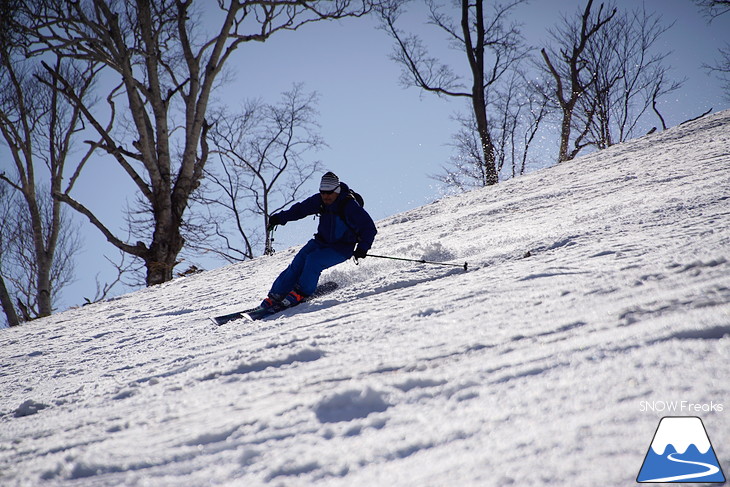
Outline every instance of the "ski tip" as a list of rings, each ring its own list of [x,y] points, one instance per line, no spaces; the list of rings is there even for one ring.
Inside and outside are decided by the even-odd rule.
[[[210,319],[216,326],[220,327],[227,324],[232,323],[236,321],[241,321],[250,322],[255,320],[247,313],[242,314],[234,318],[230,318],[222,319],[219,317],[210,317]]]

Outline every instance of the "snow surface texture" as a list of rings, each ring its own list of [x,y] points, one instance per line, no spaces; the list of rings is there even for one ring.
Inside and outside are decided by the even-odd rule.
[[[368,258],[359,267],[348,261],[322,275],[342,286],[336,292],[266,321],[213,326],[207,317],[255,305],[294,254],[295,249],[178,280],[0,332],[0,485],[147,486],[254,485],[395,486],[541,486],[633,485],[662,415],[701,415],[722,466],[730,465],[730,113],[724,112],[489,188],[455,196],[381,221],[373,253],[470,263],[470,271]],[[660,412],[645,409],[645,403],[681,401],[696,405],[722,404],[724,410]]]

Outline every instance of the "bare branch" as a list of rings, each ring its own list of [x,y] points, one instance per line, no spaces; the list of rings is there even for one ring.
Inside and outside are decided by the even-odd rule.
[[[144,234],[148,243],[131,247],[112,235],[98,220],[94,223],[110,242],[144,260],[147,270],[147,285],[153,285],[173,278],[173,269],[186,242],[184,234],[191,227],[190,200],[201,184],[210,152],[206,140],[210,125],[206,120],[212,92],[221,73],[235,51],[246,42],[264,41],[278,32],[296,30],[305,25],[323,20],[363,16],[371,10],[374,2],[366,0],[308,1],[218,1],[217,24],[203,24],[199,14],[212,3],[198,0],[160,0],[153,2],[119,2],[112,0],[95,0],[87,2],[69,2],[65,0],[29,0],[23,8],[23,14],[33,21],[26,32],[34,41],[28,52],[32,55],[44,55],[50,51],[62,57],[97,63],[105,68],[105,74],[116,79],[117,86],[106,100],[111,116],[107,125],[100,121],[101,111],[93,110],[75,95],[61,75],[53,74],[60,91],[77,106],[84,118],[99,135],[99,140],[90,142],[89,148],[109,153],[132,180],[139,192],[137,200],[143,213],[129,214],[137,235]],[[93,221],[91,209],[80,204],[69,194],[79,175],[77,170],[64,193],[56,192],[57,197]]]
[[[429,1],[429,23],[447,33],[451,47],[462,52],[466,57],[471,86],[465,86],[450,66],[429,55],[428,50],[418,36],[405,34],[395,26],[402,13],[402,2],[392,1],[379,8],[383,28],[395,41],[394,54],[390,57],[402,67],[402,81],[408,86],[415,86],[425,91],[439,95],[465,98],[469,100],[473,114],[474,128],[478,137],[481,155],[472,160],[478,167],[475,173],[484,173],[483,184],[489,185],[498,183],[498,167],[488,114],[490,107],[488,94],[500,81],[507,72],[514,69],[527,53],[521,34],[515,25],[507,25],[508,11],[524,1],[518,0],[506,5],[495,5],[491,12],[485,12],[484,0],[471,1],[461,0],[453,13],[454,20],[444,12],[444,8],[439,2]],[[459,135],[455,138],[465,143],[471,142],[471,138]],[[445,179],[452,182],[459,178],[449,174]],[[465,147],[466,152],[470,152],[470,147]]]
[[[54,297],[70,281],[73,268],[73,257],[79,247],[78,238],[59,202],[52,198],[52,194],[60,188],[76,137],[83,128],[81,114],[60,95],[35,59],[27,59],[24,53],[25,41],[20,35],[25,27],[25,20],[19,12],[19,4],[8,18],[4,3],[0,11],[0,132],[8,146],[15,168],[14,174],[0,173],[1,189],[11,189],[13,194],[5,203],[12,204],[13,211],[5,218],[0,239],[8,242],[1,254],[5,292],[14,294],[14,299],[5,299],[5,305],[16,305],[25,319],[47,316],[54,311]],[[48,56],[47,61],[53,64],[55,71],[69,79],[79,99],[88,99],[94,76],[93,70],[83,64],[64,59],[60,56]]]
[[[695,3],[701,8],[704,13],[708,18],[710,22],[716,18],[730,12],[730,0],[695,0]]]
[[[583,99],[586,92],[596,81],[594,74],[588,67],[585,52],[591,41],[613,18],[616,13],[616,8],[608,14],[603,14],[603,3],[594,16],[591,12],[593,0],[588,0],[585,9],[571,20],[566,17],[561,26],[550,32],[554,42],[554,47],[542,48],[541,52],[546,72],[553,82],[553,95],[561,112],[560,144],[557,161],[562,162],[572,159],[585,145],[581,142],[590,129],[583,124],[576,129],[578,135],[574,137],[574,126],[577,118],[576,105]],[[585,124],[592,120],[594,107],[591,101],[584,107]],[[569,151],[572,138],[574,149]]]
[[[53,197],[71,206],[75,210],[88,218],[91,223],[100,230],[110,243],[128,253],[141,257],[143,256],[145,251],[147,250],[143,243],[139,242],[134,246],[128,244],[120,240],[95,216],[93,212],[77,201],[72,198],[68,195],[63,193],[55,193]]]
[[[231,243],[234,237],[218,232],[224,243],[223,248],[218,247],[216,252],[230,261],[252,258],[255,241],[260,240],[264,249],[271,248],[271,235],[267,230],[269,216],[296,201],[304,184],[320,169],[319,161],[311,161],[305,156],[326,146],[318,132],[319,127],[316,121],[317,93],[304,93],[302,85],[298,84],[283,95],[279,104],[265,104],[259,101],[249,102],[239,115],[221,113],[211,133],[215,153],[220,156],[222,177],[212,172],[207,176],[222,193],[222,197],[215,197],[206,201],[212,213],[213,205],[222,208],[227,219],[233,218],[236,223],[238,237],[244,244],[243,248]]]

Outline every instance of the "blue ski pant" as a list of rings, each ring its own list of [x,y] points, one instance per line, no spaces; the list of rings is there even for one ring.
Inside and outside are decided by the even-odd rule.
[[[271,295],[284,296],[294,289],[307,296],[312,294],[316,289],[319,278],[323,270],[346,261],[351,257],[351,253],[347,254],[312,239],[299,251],[290,264],[277,278],[274,282],[269,293]]]

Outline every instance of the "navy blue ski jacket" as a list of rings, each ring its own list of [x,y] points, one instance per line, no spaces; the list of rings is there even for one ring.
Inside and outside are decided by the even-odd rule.
[[[371,247],[377,232],[376,226],[370,216],[350,194],[349,187],[344,183],[340,183],[341,191],[337,199],[330,205],[325,206],[319,193],[315,194],[310,197],[275,215],[280,224],[301,219],[311,215],[320,214],[318,229],[314,237],[319,242],[329,246],[346,255],[353,255],[356,244],[360,250],[367,252]]]

